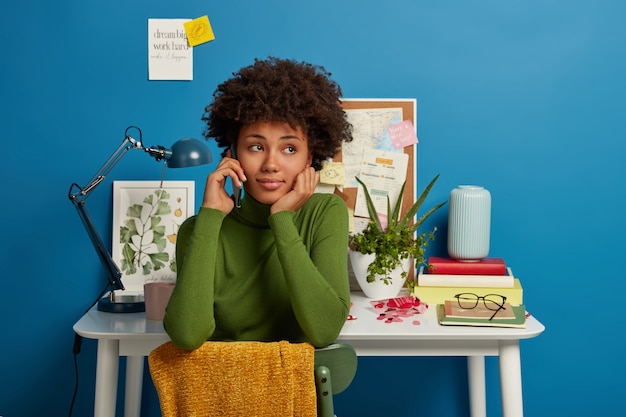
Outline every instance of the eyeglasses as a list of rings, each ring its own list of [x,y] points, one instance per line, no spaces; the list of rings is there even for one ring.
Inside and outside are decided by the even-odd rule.
[[[498,294],[489,294],[482,296],[472,293],[462,293],[454,295],[460,308],[467,309],[474,309],[478,304],[479,300],[483,300],[484,307],[495,313],[488,319],[492,320],[499,311],[505,309],[504,305],[506,301],[506,297]]]

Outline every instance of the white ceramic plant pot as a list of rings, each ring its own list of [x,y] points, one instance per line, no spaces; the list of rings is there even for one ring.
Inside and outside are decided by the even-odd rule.
[[[381,276],[376,276],[375,282],[367,282],[367,271],[368,265],[375,260],[375,254],[363,254],[359,252],[350,250],[349,256],[353,271],[358,283],[366,297],[373,299],[384,299],[397,297],[402,289],[406,280],[402,278],[401,274],[403,271],[409,272],[412,265],[412,258],[402,260],[401,267],[398,267],[389,275],[390,279],[388,284],[381,280]]]

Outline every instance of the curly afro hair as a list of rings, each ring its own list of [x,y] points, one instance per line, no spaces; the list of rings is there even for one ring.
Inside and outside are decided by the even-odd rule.
[[[341,146],[341,141],[352,141],[352,128],[340,103],[341,90],[338,84],[330,78],[331,74],[323,67],[304,62],[271,57],[265,60],[255,59],[254,64],[241,69],[229,79],[219,85],[213,95],[213,102],[206,107],[202,119],[207,125],[203,135],[207,140],[214,137],[219,147],[227,149],[236,142],[241,127],[259,121],[275,121],[288,123],[293,129],[300,127],[308,139],[309,149],[313,151],[313,168],[319,170],[323,161],[335,155]]]

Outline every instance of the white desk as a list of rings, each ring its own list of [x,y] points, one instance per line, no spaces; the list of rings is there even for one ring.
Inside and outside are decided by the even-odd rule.
[[[523,409],[519,340],[537,336],[545,330],[544,326],[532,316],[528,318],[526,329],[515,329],[442,326],[438,324],[434,304],[425,314],[413,316],[401,323],[386,323],[381,320],[376,320],[377,314],[371,306],[370,301],[360,293],[352,293],[353,306],[350,314],[357,319],[346,321],[338,340],[352,345],[359,356],[467,356],[469,381],[471,417],[486,417],[485,356],[499,356],[499,362],[503,417],[523,417]],[[125,417],[139,417],[144,366],[144,359],[152,349],[169,340],[160,321],[147,321],[144,313],[119,314],[99,312],[94,307],[73,326],[74,331],[83,337],[98,340],[94,417],[115,417],[119,362],[119,356],[127,356],[125,411]],[[414,320],[419,320],[419,325],[412,324]]]

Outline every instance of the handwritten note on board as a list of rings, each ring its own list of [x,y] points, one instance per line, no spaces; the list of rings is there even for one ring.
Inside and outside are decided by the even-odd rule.
[[[323,163],[322,171],[321,169],[320,174],[320,182],[324,184],[343,185],[345,181],[345,169],[344,164],[340,162],[335,162],[327,161]]]
[[[405,120],[401,122],[394,124],[388,126],[388,131],[392,141],[392,145],[395,149],[399,149],[418,143],[418,140],[413,123],[409,120]]]

